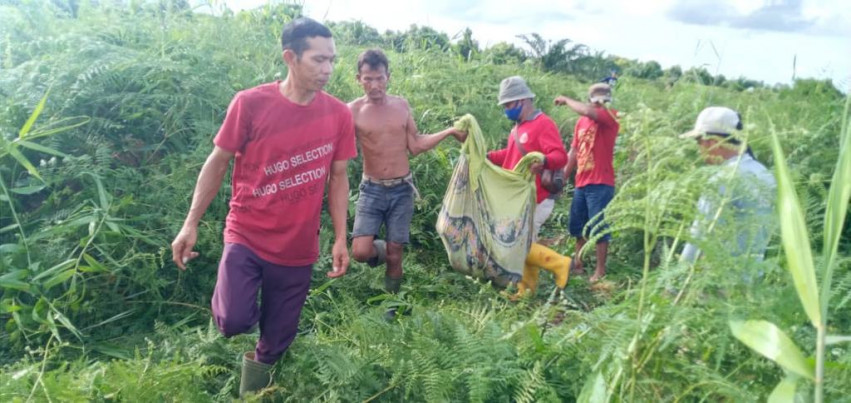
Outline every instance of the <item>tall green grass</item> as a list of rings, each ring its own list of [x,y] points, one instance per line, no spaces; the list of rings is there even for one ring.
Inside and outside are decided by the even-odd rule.
[[[849,141],[836,138],[843,126],[845,100],[796,88],[737,92],[680,81],[674,84],[624,77],[615,92],[615,107],[623,112],[621,135],[616,146],[618,193],[609,211],[614,231],[609,270],[610,288],[592,289],[584,278],[573,278],[564,294],[550,301],[553,286],[544,276],[537,298],[509,305],[494,288],[457,275],[448,266],[433,224],[459,147],[451,141],[411,160],[422,199],[417,204],[405,261],[406,281],[399,296],[384,295],[380,273],[356,263],[344,279],[330,281],[321,274],[331,262],[322,255],[295,344],[275,370],[276,387],[265,396],[276,401],[574,401],[748,401],[763,400],[786,378],[784,370],[752,353],[730,333],[730,320],[759,317],[781,329],[805,358],[789,360],[800,373],[817,367],[808,356],[824,355],[824,400],[839,400],[851,386],[851,358],[841,336],[851,325],[848,226],[842,227],[840,177],[835,162]],[[228,194],[226,185],[199,227],[199,258],[187,274],[170,266],[167,246],[183,219],[195,179],[233,93],[284,75],[276,32],[293,11],[283,6],[217,17],[135,4],[129,8],[82,4],[76,18],[56,12],[48,2],[33,2],[0,8],[0,137],[9,145],[32,119],[31,132],[22,139],[39,147],[17,147],[41,179],[8,153],[0,159],[0,178],[8,189],[0,209],[0,401],[129,400],[229,401],[236,392],[238,355],[253,345],[254,334],[223,340],[209,323],[209,309]],[[700,244],[705,256],[695,267],[679,266],[676,257],[688,237],[697,199],[708,176],[692,144],[676,139],[707,105],[726,105],[742,111],[756,157],[773,165],[771,132],[787,150],[789,179],[783,189],[795,188],[813,246],[812,259],[821,293],[817,307],[825,329],[821,336],[802,309],[777,243],[758,268],[766,273],[759,285],[742,285],[740,263],[712,238]],[[466,112],[476,115],[492,149],[504,145],[510,125],[494,102],[501,78],[524,74],[537,96],[536,104],[558,122],[562,136],[569,142],[577,116],[550,103],[559,93],[581,98],[589,84],[570,75],[541,73],[534,64],[496,65],[431,48],[388,53],[391,60],[390,92],[408,98],[421,132],[440,131]],[[327,91],[347,101],[360,95],[353,68],[361,46],[339,41],[340,58]],[[564,235],[571,194],[564,195],[543,231],[548,239]],[[413,315],[391,325],[380,320],[384,309],[399,303],[413,307]],[[32,138],[39,131],[84,122],[89,122],[48,137]],[[361,170],[358,159],[349,167],[353,185]],[[798,395],[815,388],[812,382],[798,382]],[[573,252],[570,240],[553,245],[561,252]],[[322,250],[330,250],[329,234],[322,234]],[[64,155],[53,160],[48,148]]]
[[[797,195],[777,134],[773,134],[773,145],[778,183],[778,216],[782,232],[782,243],[790,273],[802,306],[816,331],[815,370],[806,360],[798,348],[785,334],[772,323],[764,321],[731,322],[730,326],[735,336],[751,348],[777,363],[787,371],[787,377],[775,388],[770,397],[772,401],[795,401],[797,376],[814,382],[814,402],[824,402],[825,371],[829,358],[826,353],[826,345],[851,340],[850,336],[828,335],[828,308],[833,293],[832,282],[837,259],[837,253],[851,193],[851,129],[848,124],[851,99],[846,104],[843,114],[839,145],[839,155],[826,202],[824,241],[820,269],[822,280],[820,294],[816,278],[816,269],[803,210]]]

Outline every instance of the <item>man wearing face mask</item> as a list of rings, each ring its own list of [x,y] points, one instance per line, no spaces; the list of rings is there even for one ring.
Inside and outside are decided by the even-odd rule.
[[[545,156],[543,163],[535,163],[529,168],[536,176],[537,205],[535,210],[533,234],[535,239],[541,227],[554,209],[555,197],[541,185],[541,173],[544,169],[551,170],[560,170],[567,164],[567,154],[556,125],[552,119],[534,106],[533,100],[535,96],[521,76],[515,76],[504,79],[501,83],[497,104],[503,107],[506,117],[515,123],[509,135],[506,148],[489,152],[488,159],[495,164],[511,171],[526,153],[539,152]],[[526,260],[521,281],[518,284],[517,296],[523,296],[527,290],[534,292],[537,286],[539,267],[554,273],[556,285],[563,289],[567,282],[570,259],[561,255],[538,243],[533,243]]]

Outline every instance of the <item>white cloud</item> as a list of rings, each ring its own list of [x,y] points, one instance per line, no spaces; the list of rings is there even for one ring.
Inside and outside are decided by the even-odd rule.
[[[473,0],[463,1],[441,0],[308,0],[304,3],[306,15],[322,20],[361,20],[383,32],[388,29],[405,30],[412,24],[427,25],[453,36],[467,27],[471,28],[476,39],[485,46],[502,41],[519,43],[515,35],[536,32],[549,39],[567,38],[610,54],[643,60],[656,60],[666,67],[677,64],[683,67],[706,66],[709,71],[732,77],[744,76],[772,83],[791,81],[793,58],[797,57],[797,77],[831,78],[846,87],[851,86],[851,35],[837,35],[851,29],[851,9],[845,0],[805,0],[800,2],[785,0],[736,0],[728,3],[730,15],[752,16],[766,9],[766,3],[786,5],[786,9],[768,9],[790,18],[780,22],[782,27],[798,18],[804,21],[814,21],[809,28],[791,32],[768,31],[762,29],[690,24],[674,21],[666,17],[667,11],[686,0],[655,0],[651,1],[599,0],[592,2],[573,0]],[[267,2],[262,0],[228,0],[227,5],[256,6]],[[763,13],[761,23],[778,24]],[[710,7],[719,2],[712,1],[701,12],[718,11]]]

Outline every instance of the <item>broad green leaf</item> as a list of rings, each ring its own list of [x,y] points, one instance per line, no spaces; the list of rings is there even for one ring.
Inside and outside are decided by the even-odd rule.
[[[105,320],[93,325],[89,326],[82,330],[86,330],[102,326],[128,317],[137,311],[134,309],[130,309],[132,310],[125,311],[115,315]],[[191,314],[186,317],[192,316]]]
[[[76,273],[76,269],[72,268],[58,273],[52,277],[43,284],[43,288],[44,287],[46,291],[53,287],[66,281]]]
[[[76,219],[72,221],[68,221],[62,224],[71,228],[84,225],[88,225],[93,222],[97,221],[97,217],[94,215],[88,215]]]
[[[33,112],[25,123],[20,129],[18,137],[21,138],[25,138],[32,128],[33,125],[43,110],[45,106],[48,95],[51,90],[48,90],[37,105]]]
[[[608,402],[608,397],[606,384],[602,374],[599,370],[590,378],[586,382],[577,401],[581,403],[601,403]]]
[[[31,289],[30,284],[19,280],[11,279],[4,279],[0,278],[0,288],[10,289],[14,289],[26,292],[30,292]]]
[[[18,228],[18,224],[16,222],[15,224],[11,224],[5,227],[1,228],[0,229],[0,234],[16,230]]]
[[[93,257],[92,256],[88,254],[84,254],[83,257],[92,269],[91,271],[95,271],[100,272],[108,271],[106,267],[104,266]]]
[[[53,317],[63,325],[67,329],[73,333],[77,338],[82,340],[82,335],[80,332],[71,322],[64,314],[53,308]]]
[[[107,343],[98,343],[90,346],[91,348],[105,355],[124,360],[128,360],[132,358],[130,352],[116,345]]]
[[[47,137],[56,134],[87,124],[90,120],[89,118],[85,118],[83,121],[79,122],[69,125],[55,128],[41,129],[41,128],[30,134],[27,138],[31,140],[43,137]],[[62,124],[64,120],[69,120],[74,118],[67,118],[54,123],[54,125]]]
[[[808,363],[796,345],[778,328],[770,322],[759,320],[751,320],[747,321],[730,321],[729,325],[734,336],[750,348],[769,359],[774,361],[786,370],[811,380],[814,378],[813,368]]]
[[[60,332],[53,315],[48,312],[45,317],[45,323],[48,327],[48,328],[53,335],[60,343],[63,342]]]
[[[794,284],[803,307],[814,327],[820,327],[822,322],[817,284],[808,232],[802,208],[799,201],[776,133],[772,133],[776,175],[778,184],[778,190],[777,211],[780,222],[782,243],[787,259],[788,268],[793,278]]]
[[[9,191],[16,194],[25,195],[30,195],[38,192],[42,190],[47,186],[43,185],[34,185],[32,186],[22,187],[9,189]]]
[[[22,249],[20,245],[18,244],[12,243],[8,243],[10,244],[4,244],[0,245],[0,253],[5,254],[9,254],[14,253]]]
[[[28,275],[28,271],[23,269],[15,269],[17,270],[12,270],[4,275],[0,276],[0,280],[4,280],[13,279],[19,280],[24,278]]]
[[[840,343],[851,342],[851,336],[833,335],[827,335],[825,341],[826,345],[838,344]]]
[[[14,289],[22,291],[29,292],[31,287],[29,283],[23,281],[29,274],[27,270],[17,269],[18,270],[13,270],[1,276],[0,277],[0,288],[10,289]]]
[[[7,150],[11,156],[17,160],[30,174],[39,179],[42,179],[39,173],[33,164],[13,145],[7,148]]]
[[[45,318],[49,305],[46,299],[42,295],[33,307],[31,311],[31,315],[32,319],[38,323],[45,324],[49,324]]]
[[[0,313],[10,313],[17,312],[23,308],[14,300],[10,298],[6,298],[0,301]]]
[[[787,373],[787,376],[779,383],[768,397],[767,402],[770,403],[794,403],[798,377]]]
[[[24,140],[19,140],[15,142],[15,143],[23,147],[33,150],[52,155],[61,157],[65,157],[68,155],[59,151],[39,144]]]
[[[110,199],[108,194],[106,192],[100,177],[92,172],[85,172],[94,179],[97,188],[99,199],[100,206],[98,206],[106,212],[109,208],[109,203]]]
[[[121,234],[121,230],[120,228],[117,224],[112,221],[108,219],[104,222],[111,231]]]
[[[851,194],[851,127],[847,120],[851,106],[851,98],[847,98],[841,132],[839,155],[828,195],[824,221],[824,233],[823,256],[826,264],[823,279],[821,300],[822,308],[825,314],[829,300],[832,278],[839,244]]]
[[[42,272],[35,276],[32,280],[34,281],[38,281],[57,272],[67,268],[74,264],[77,261],[74,259],[69,259],[62,262]]]

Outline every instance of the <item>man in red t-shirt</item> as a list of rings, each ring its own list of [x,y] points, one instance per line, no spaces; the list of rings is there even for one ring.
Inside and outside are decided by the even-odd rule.
[[[310,284],[313,263],[317,260],[322,199],[327,182],[329,210],[334,228],[333,263],[329,278],[345,275],[349,262],[346,241],[348,194],[347,160],[356,156],[353,118],[345,104],[322,91],[332,72],[336,51],[330,29],[308,18],[299,18],[285,25],[281,37],[284,60],[288,67],[286,80],[261,85],[237,93],[229,107],[224,121],[214,140],[215,147],[200,171],[188,216],[172,245],[174,262],[184,271],[186,262],[199,255],[192,250],[196,242],[198,222],[219,189],[229,164],[233,159],[232,194],[224,234],[225,246],[218,270],[218,277],[212,301],[213,316],[218,327],[226,337],[252,331],[259,323],[260,335],[255,351],[244,353],[240,395],[264,388],[271,382],[270,370],[295,338],[299,318]],[[258,291],[262,302],[257,306]]]
[[[515,123],[510,133],[506,148],[490,152],[486,155],[491,162],[511,171],[527,152],[541,152],[544,156],[544,163],[535,163],[530,168],[535,175],[537,202],[534,219],[533,238],[536,239],[542,225],[553,211],[556,195],[552,195],[541,185],[541,172],[545,169],[554,170],[561,169],[566,165],[567,154],[556,125],[552,119],[534,106],[533,100],[535,96],[521,76],[512,76],[501,81],[498,103],[504,110],[506,117]],[[525,263],[522,279],[518,284],[518,296],[524,295],[527,289],[534,292],[537,285],[539,266],[555,274],[556,285],[563,289],[567,282],[569,259],[564,257],[540,244],[534,242]]]
[[[611,101],[611,88],[606,84],[598,83],[591,86],[589,90],[589,105],[561,95],[555,99],[555,105],[566,105],[581,116],[576,125],[564,177],[568,177],[576,170],[574,198],[571,205],[569,221],[569,230],[571,235],[577,238],[576,251],[573,262],[576,273],[584,273],[578,254],[589,238],[605,233],[597,239],[596,249],[597,265],[590,281],[595,282],[601,279],[605,274],[607,251],[611,235],[605,232],[607,227],[604,221],[603,211],[614,196],[614,178],[613,159],[614,147],[619,128],[616,110],[606,108],[605,104]]]

